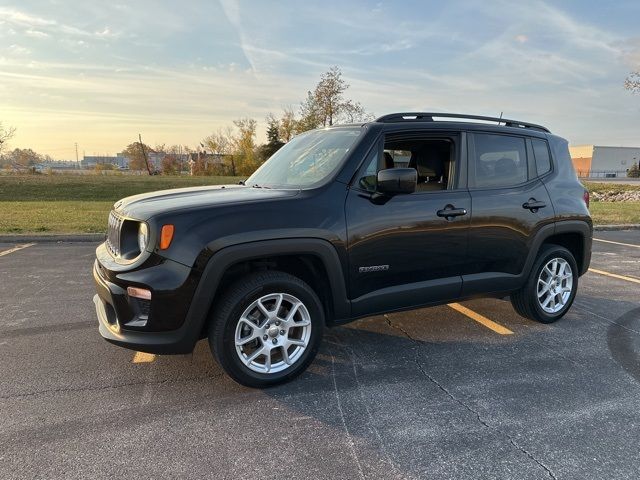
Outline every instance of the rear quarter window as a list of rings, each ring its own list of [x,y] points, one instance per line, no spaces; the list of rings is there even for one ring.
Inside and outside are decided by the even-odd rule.
[[[551,161],[550,157],[548,143],[544,140],[535,138],[531,140],[535,158],[537,171],[538,175],[543,175],[551,170]]]

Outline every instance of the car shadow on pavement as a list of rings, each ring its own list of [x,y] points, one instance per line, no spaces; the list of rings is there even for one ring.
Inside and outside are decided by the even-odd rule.
[[[613,320],[607,331],[607,342],[613,358],[626,372],[633,376],[636,381],[640,383],[640,305]],[[604,304],[608,300],[603,300]]]

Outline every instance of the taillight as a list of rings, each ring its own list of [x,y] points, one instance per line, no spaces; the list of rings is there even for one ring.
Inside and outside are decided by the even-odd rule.
[[[585,189],[584,191],[583,198],[584,201],[587,207],[588,208],[589,208],[590,198],[589,191]]]

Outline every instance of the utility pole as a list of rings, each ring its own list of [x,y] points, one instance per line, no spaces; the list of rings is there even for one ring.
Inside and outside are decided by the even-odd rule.
[[[75,144],[75,146],[76,162],[79,170],[80,167],[78,155],[78,145],[76,141]]]
[[[141,138],[141,134],[139,134],[139,144],[142,151],[148,173],[151,177],[152,174],[147,157],[147,155],[143,144]]]

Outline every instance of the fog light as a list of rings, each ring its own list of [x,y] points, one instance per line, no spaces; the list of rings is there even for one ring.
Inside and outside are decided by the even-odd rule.
[[[127,294],[131,297],[137,298],[145,300],[151,300],[151,290],[135,287],[131,287],[130,285],[127,289]]]

